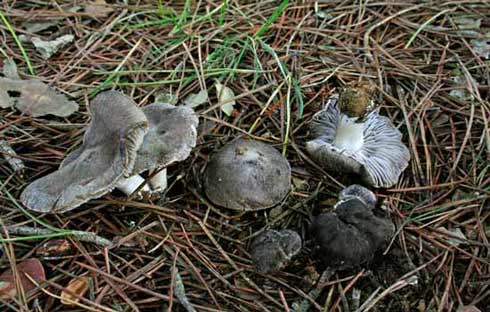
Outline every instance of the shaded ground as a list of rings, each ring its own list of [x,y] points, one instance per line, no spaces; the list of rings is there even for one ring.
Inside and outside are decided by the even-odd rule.
[[[98,91],[113,88],[133,97],[140,107],[151,104],[159,94],[173,94],[180,100],[207,88],[210,100],[196,108],[201,122],[198,145],[188,160],[169,168],[170,184],[166,199],[139,201],[114,192],[61,216],[38,216],[41,221],[58,228],[89,231],[110,239],[124,238],[118,247],[107,249],[69,237],[74,249],[67,257],[49,260],[36,253],[46,240],[38,237],[16,242],[3,241],[2,270],[23,258],[40,257],[49,280],[44,291],[16,301],[3,302],[1,310],[67,311],[55,297],[74,276],[88,275],[92,282],[84,305],[98,311],[103,306],[117,311],[183,309],[176,297],[172,299],[175,267],[180,273],[189,300],[199,311],[281,311],[291,309],[293,302],[304,300],[315,286],[324,287],[311,305],[311,311],[348,311],[356,304],[351,295],[360,291],[359,303],[376,311],[455,311],[459,306],[473,304],[485,312],[490,302],[488,220],[490,132],[489,81],[488,41],[481,39],[490,32],[490,5],[484,1],[435,1],[437,5],[417,4],[413,1],[378,3],[336,1],[320,4],[282,1],[245,2],[191,1],[167,4],[157,1],[131,1],[130,6],[118,1],[106,7],[87,6],[80,1],[8,1],[1,2],[5,21],[0,26],[1,56],[14,58],[24,79],[29,77],[29,63],[35,76],[79,102],[80,111],[67,118],[25,116],[13,109],[0,110],[0,136],[8,142],[28,167],[23,176],[16,174],[4,160],[0,159],[0,221],[5,225],[40,226],[15,206],[21,191],[31,181],[55,170],[65,155],[81,142],[84,127],[89,120],[87,104]],[[399,229],[388,252],[365,267],[337,273],[327,283],[316,285],[322,269],[309,243],[283,272],[272,275],[255,274],[247,251],[253,238],[266,228],[298,230],[305,239],[310,216],[331,208],[342,185],[357,182],[354,178],[324,172],[309,159],[304,148],[308,133],[308,123],[323,101],[346,84],[362,80],[377,86],[376,99],[382,106],[382,110],[402,132],[413,157],[398,186],[376,192]],[[199,181],[209,154],[234,137],[248,134],[282,149],[292,165],[295,188],[281,208],[242,214],[212,206],[205,198]],[[73,33],[75,40],[45,62],[30,43],[22,43],[25,56],[10,32],[27,35],[23,22],[34,19],[60,19],[57,24],[35,35],[48,40]],[[232,116],[225,115],[217,106],[215,80],[231,88],[237,98]],[[456,247],[441,228],[460,229],[466,238]]]

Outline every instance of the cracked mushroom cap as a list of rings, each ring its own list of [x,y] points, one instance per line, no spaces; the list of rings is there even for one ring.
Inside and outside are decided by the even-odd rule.
[[[155,103],[142,108],[143,112],[146,116],[149,122],[149,128],[148,132],[145,136],[142,144],[138,151],[135,165],[133,170],[133,174],[138,174],[146,170],[152,169],[156,169],[167,166],[172,163],[185,160],[190,154],[192,148],[196,146],[198,118],[194,111],[191,108],[179,106],[179,107],[164,103]]]
[[[347,172],[359,174],[367,184],[377,187],[390,187],[397,183],[401,174],[406,168],[410,159],[409,149],[401,141],[402,136],[387,117],[379,115],[378,110],[371,111],[365,118],[363,122],[358,122],[357,118],[351,118],[340,112],[337,102],[337,97],[333,97],[328,101],[327,106],[315,115],[312,120],[311,129],[314,139],[306,143],[306,148],[310,155],[321,165],[333,171]]]
[[[264,209],[274,206],[283,200],[289,192],[291,185],[291,170],[288,161],[274,148],[264,143],[253,140],[240,138],[229,143],[223,147],[210,158],[204,176],[204,186],[207,197],[217,205],[231,209],[246,211],[251,211]]]
[[[347,200],[341,201],[335,206],[335,212],[325,213],[321,214],[314,218],[310,230],[313,238],[319,250],[319,254],[323,262],[330,266],[342,269],[359,265],[372,259],[377,251],[384,247],[389,241],[395,230],[393,223],[389,220],[375,216],[372,211],[361,199],[353,197]]]
[[[148,126],[148,122],[146,117],[131,99],[115,91],[108,91],[98,94],[90,106],[92,118],[84,135],[82,146],[67,157],[60,168],[56,171],[31,183],[21,194],[21,201],[29,209],[45,213],[59,213],[68,211],[77,207],[91,199],[99,197],[112,190],[120,178],[130,175],[133,170],[136,158],[136,153],[142,142]]]
[[[274,231],[276,230],[267,230],[253,241],[251,248],[251,257],[258,272],[265,273],[278,271],[287,265],[288,261],[300,251],[302,246],[302,241],[300,236],[297,232],[290,230]]]

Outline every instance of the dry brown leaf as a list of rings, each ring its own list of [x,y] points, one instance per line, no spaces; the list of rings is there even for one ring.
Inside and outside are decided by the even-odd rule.
[[[75,303],[79,301],[79,297],[83,297],[87,292],[89,288],[89,278],[85,276],[80,277],[76,277],[72,279],[61,293],[61,303],[65,305],[72,306],[76,305]]]
[[[78,104],[72,101],[67,100],[65,96],[57,93],[51,87],[39,80],[21,80],[5,78],[0,77],[0,108],[6,108],[14,106],[24,113],[36,117],[50,114],[62,117],[66,117],[78,110]]]
[[[31,278],[35,283],[39,284],[45,281],[46,279],[44,268],[39,260],[34,258],[31,258],[17,264],[16,267],[22,288],[25,293],[32,291],[38,287],[29,279]],[[3,272],[0,276],[0,299],[10,299],[16,297],[18,293],[17,292],[16,281],[14,273],[12,269],[7,269],[9,270]]]
[[[105,0],[96,0],[94,1],[88,2],[85,6],[85,13],[86,13],[93,16],[100,17],[104,17],[108,15],[115,10],[112,7],[108,6]]]
[[[45,243],[40,247],[36,251],[36,255],[45,259],[57,259],[66,255],[69,254],[72,249],[72,245],[68,240],[64,239],[51,239]]]

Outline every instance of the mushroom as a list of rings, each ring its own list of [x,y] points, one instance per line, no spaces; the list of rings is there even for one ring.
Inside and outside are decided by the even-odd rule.
[[[191,150],[196,145],[198,118],[194,111],[190,108],[186,107],[178,107],[165,103],[157,103],[159,102],[147,106],[142,109],[149,122],[149,129],[138,152],[132,176],[130,178],[121,180],[118,184],[118,188],[129,195],[140,186],[144,179],[138,175],[144,171],[151,170],[150,175],[154,174],[149,182],[150,186],[147,190],[156,191],[163,191],[167,185],[166,167],[172,163],[185,160],[190,154]]]
[[[251,245],[251,256],[254,264],[258,272],[265,273],[278,271],[287,265],[288,261],[300,251],[302,246],[302,241],[300,235],[294,231],[290,230],[274,231],[276,230],[267,230],[255,239]]]
[[[306,148],[312,158],[326,168],[335,171],[356,173],[360,175],[366,183],[375,187],[390,187],[397,183],[401,174],[406,168],[410,159],[410,154],[408,149],[401,141],[402,134],[396,129],[388,118],[380,115],[377,109],[368,113],[361,122],[357,117],[349,117],[340,111],[338,103],[338,96],[334,96],[327,102],[326,107],[314,115],[311,126],[312,135],[314,139],[306,143]]]
[[[92,119],[84,135],[82,146],[67,157],[58,170],[31,183],[21,194],[21,201],[27,208],[44,213],[59,213],[68,211],[77,207],[93,198],[99,197],[113,189],[121,178],[132,174],[136,159],[137,152],[141,145],[148,127],[148,121],[144,114],[131,99],[115,91],[108,91],[98,94],[90,106]]]
[[[288,161],[274,148],[264,143],[254,140],[239,138],[224,146],[211,157],[204,174],[204,186],[207,197],[217,205],[231,209],[246,211],[260,210],[274,206],[284,199],[290,190],[291,182],[291,170]]]
[[[163,191],[167,185],[166,167],[172,163],[186,159],[189,155],[196,143],[197,133],[198,119],[195,113],[191,108],[183,107],[177,107],[169,104],[156,102],[143,108],[142,111],[148,120],[149,128],[140,147],[137,152],[136,160],[130,177],[119,178],[116,188],[129,196],[138,189],[142,192],[150,192]],[[65,165],[78,156],[80,149],[75,151],[66,158],[61,166]],[[139,175],[146,170],[151,170],[152,177],[147,185],[144,178]]]
[[[311,233],[319,251],[320,258],[328,265],[339,269],[343,269],[359,265],[372,259],[377,251],[378,251],[387,244],[394,233],[395,228],[391,220],[386,219],[375,216],[372,210],[374,206],[367,204],[358,196],[352,195],[336,203],[334,212],[320,214],[319,216],[315,217],[310,228]]]
[[[376,195],[370,190],[360,185],[354,184],[345,188],[340,192],[339,196],[339,200],[342,201],[347,200],[353,197],[359,198],[368,208],[372,209],[376,206],[377,200]]]

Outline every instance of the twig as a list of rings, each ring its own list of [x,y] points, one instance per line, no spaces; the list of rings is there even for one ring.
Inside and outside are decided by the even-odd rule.
[[[24,237],[14,238],[2,239],[2,241],[14,241],[27,240],[39,238],[53,237],[66,236],[72,236],[76,238],[80,241],[92,243],[106,247],[109,247],[113,245],[111,241],[105,238],[99,236],[94,233],[82,231],[74,230],[68,230],[65,232],[59,232],[53,231],[49,229],[37,228],[25,226],[6,226],[2,229],[5,230],[10,234],[17,235],[32,235],[32,237]]]

